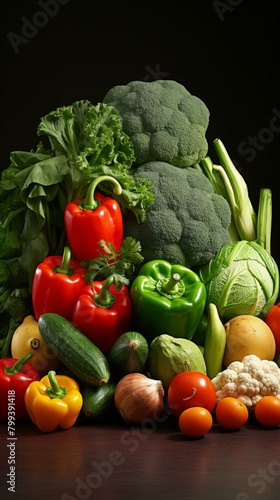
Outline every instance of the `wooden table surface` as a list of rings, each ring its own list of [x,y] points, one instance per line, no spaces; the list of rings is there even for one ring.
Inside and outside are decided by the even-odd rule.
[[[137,500],[219,500],[280,500],[280,429],[265,429],[252,421],[238,431],[231,432],[222,430],[216,423],[209,433],[202,438],[194,440],[186,438],[178,429],[176,420],[170,416],[160,423],[149,422],[146,426],[134,426],[117,419],[112,422],[100,423],[78,420],[73,428],[64,431],[60,430],[47,434],[42,433],[28,420],[16,423],[16,439],[9,441],[6,422],[0,424],[1,448],[1,500],[11,499],[22,500],[124,500],[128,499]],[[13,476],[7,476],[14,461],[15,467],[15,493],[7,489],[11,486],[6,481]]]

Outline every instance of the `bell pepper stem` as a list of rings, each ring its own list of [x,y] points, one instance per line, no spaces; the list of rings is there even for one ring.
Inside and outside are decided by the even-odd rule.
[[[112,284],[116,282],[116,279],[114,275],[110,275],[104,282],[101,289],[100,293],[96,294],[94,297],[94,301],[95,303],[98,307],[109,308],[112,306],[115,301],[115,299],[114,295],[109,292],[109,288]]]
[[[112,176],[104,175],[105,176],[100,176],[91,182],[91,183],[88,188],[84,202],[81,207],[82,209],[87,210],[94,210],[99,207],[99,202],[96,200],[94,198],[95,189],[100,182],[106,181],[110,181],[114,186],[113,192],[119,196],[122,192],[122,188],[118,181],[113,177]]]
[[[177,293],[178,291],[178,282],[180,281],[181,277],[178,273],[174,273],[170,278],[162,287],[165,293],[172,295]]]
[[[11,367],[5,367],[3,371],[7,374],[12,375],[21,372],[23,367],[29,360],[33,355],[31,352],[24,355],[16,361],[16,363]]]
[[[71,252],[70,248],[66,246],[64,249],[61,264],[53,269],[54,272],[64,274],[70,276],[75,271],[69,267],[71,256]]]
[[[48,377],[50,384],[50,386],[46,388],[45,392],[51,399],[58,398],[62,399],[66,396],[67,392],[65,388],[59,386],[56,376],[55,377],[56,373],[53,369],[48,372]]]

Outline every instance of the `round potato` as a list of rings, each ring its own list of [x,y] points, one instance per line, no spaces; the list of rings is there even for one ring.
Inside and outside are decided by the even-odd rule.
[[[251,315],[240,315],[231,319],[225,324],[226,336],[226,344],[223,361],[224,368],[234,361],[242,361],[243,357],[247,355],[253,354],[257,356],[261,359],[273,360],[276,352],[276,345],[274,336],[271,330],[265,322],[258,317]]]

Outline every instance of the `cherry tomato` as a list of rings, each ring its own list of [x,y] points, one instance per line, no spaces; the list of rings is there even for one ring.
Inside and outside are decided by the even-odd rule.
[[[233,397],[225,397],[217,404],[215,412],[216,418],[218,423],[224,428],[230,430],[234,430],[238,429],[244,425],[247,421],[249,417],[249,413],[248,409],[244,403],[238,399]]]
[[[186,436],[191,437],[201,437],[210,431],[212,427],[213,423],[213,419],[211,414],[206,408],[200,407],[192,407],[183,411],[180,415],[178,420],[179,428]]]
[[[214,385],[210,378],[201,372],[193,371],[178,373],[171,381],[168,390],[167,398],[170,409],[176,417],[179,417],[182,412],[186,409],[194,406],[206,408],[210,412],[212,412],[216,403],[216,393]]]
[[[255,404],[255,417],[260,424],[267,427],[276,427],[280,425],[280,399],[275,396],[264,396]]]
[[[274,335],[276,346],[275,356],[278,356],[280,353],[280,303],[277,303],[270,308],[264,319],[265,322],[269,327]]]

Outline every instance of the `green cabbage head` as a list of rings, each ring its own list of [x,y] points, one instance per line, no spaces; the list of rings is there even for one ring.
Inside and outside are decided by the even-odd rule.
[[[256,316],[264,316],[277,299],[279,291],[279,271],[276,263],[272,257],[264,248],[254,241],[246,241],[242,240],[223,246],[217,254],[207,264],[200,267],[198,273],[207,290],[207,303],[214,303],[217,307],[221,319],[224,323],[234,317],[240,315],[248,314]]]

